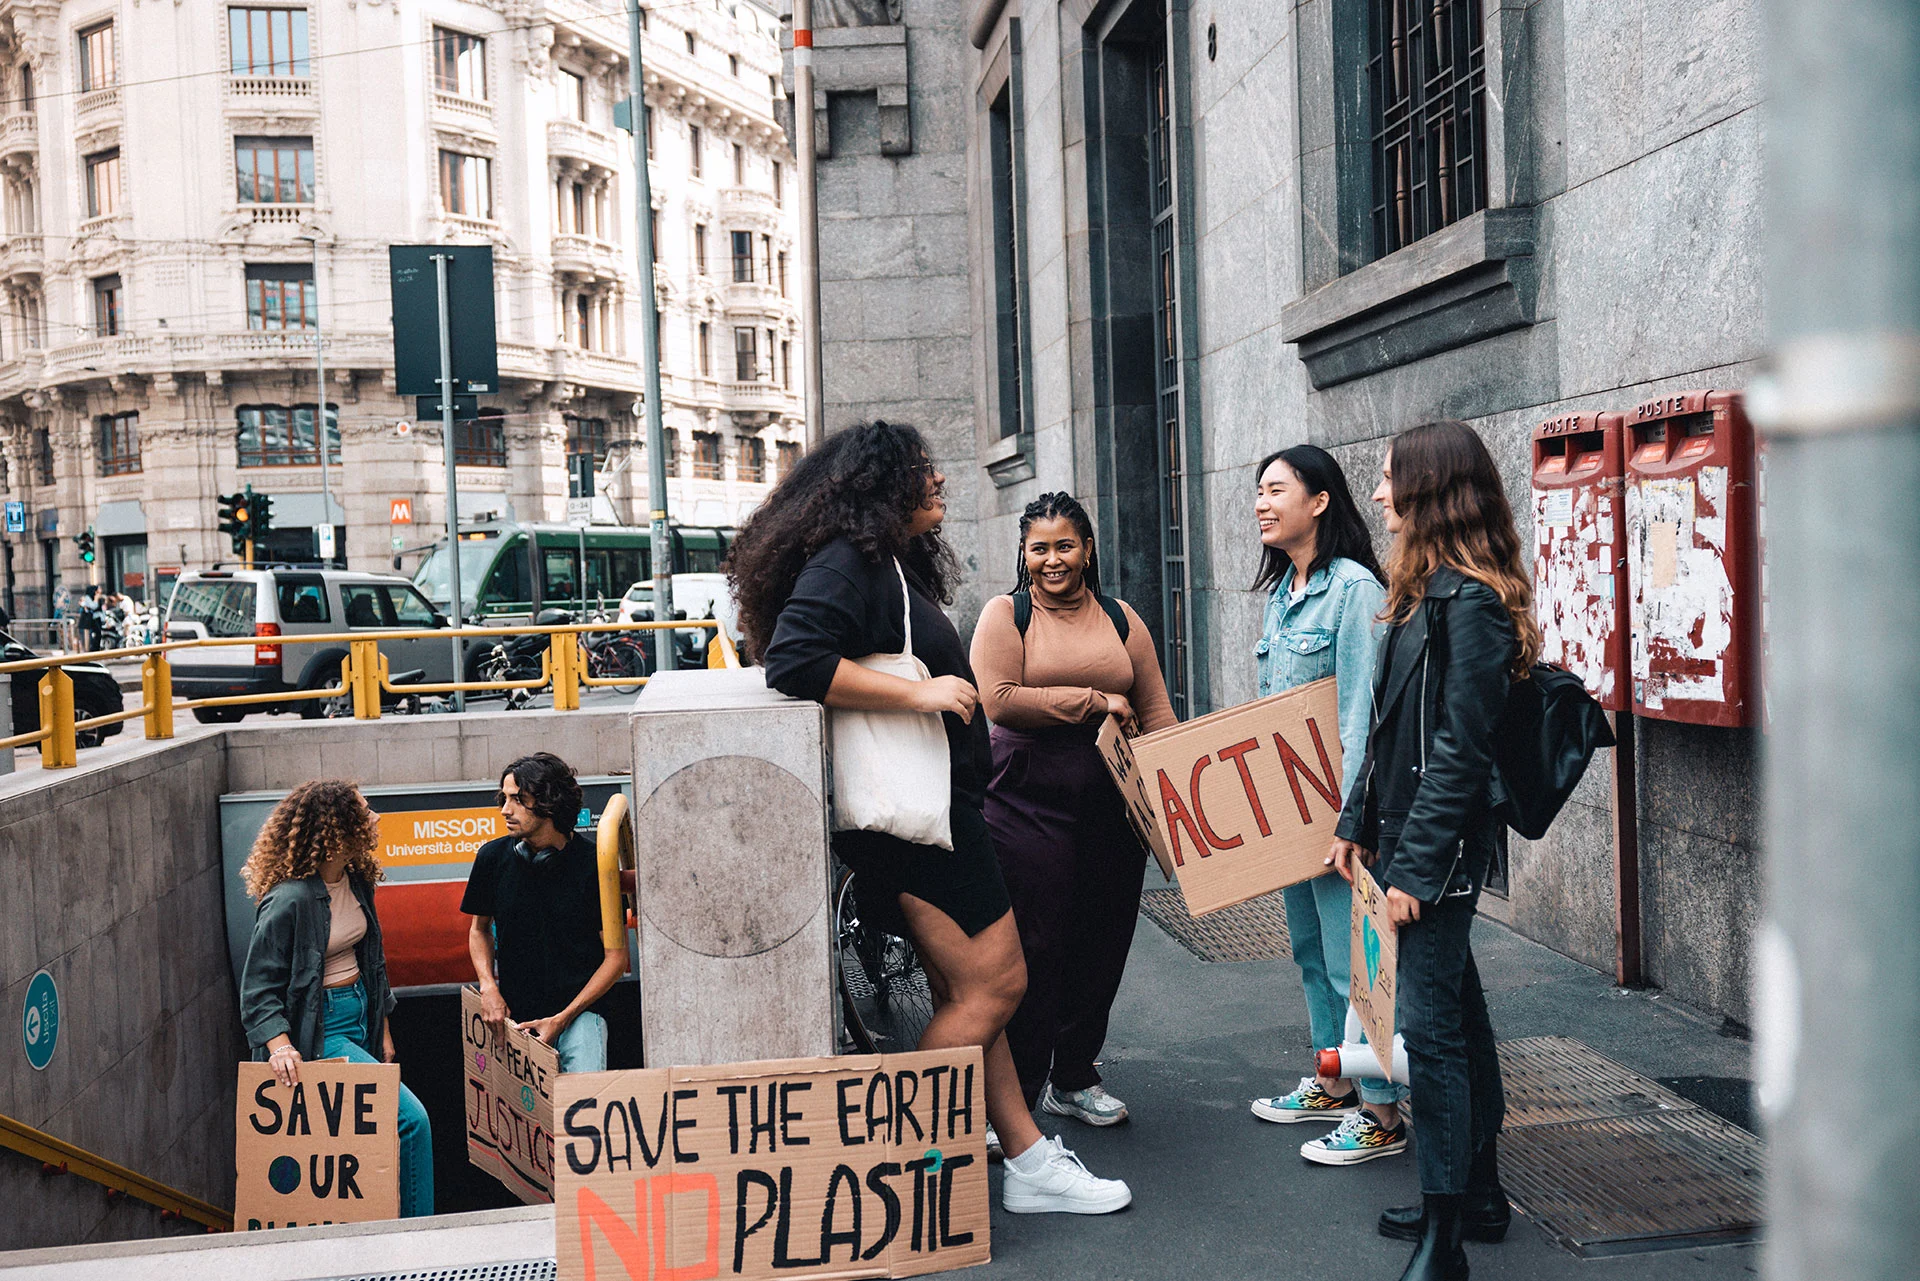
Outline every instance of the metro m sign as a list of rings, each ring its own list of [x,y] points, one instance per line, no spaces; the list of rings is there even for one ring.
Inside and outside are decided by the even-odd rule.
[[[1177,877],[1190,913],[1195,917],[1322,874],[1341,805],[1342,761],[1335,680],[1327,679],[1128,741],[1110,718],[1097,743],[1129,810],[1133,825],[1170,880]]]
[[[409,524],[413,523],[411,504],[411,498],[395,498],[390,501],[390,524]]]

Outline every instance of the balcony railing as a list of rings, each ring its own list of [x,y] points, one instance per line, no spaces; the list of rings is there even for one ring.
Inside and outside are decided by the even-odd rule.
[[[745,382],[728,382],[721,385],[722,393],[726,406],[732,410],[763,412],[777,414],[791,411],[797,406],[792,391],[771,382],[757,380]]]
[[[440,217],[448,235],[465,236],[491,241],[498,232],[498,224],[492,220],[473,217],[466,215],[443,212]]]
[[[228,77],[229,94],[234,97],[269,98],[285,101],[293,99],[296,104],[301,100],[311,101],[314,97],[313,81],[307,77],[257,76],[246,75]]]
[[[90,115],[111,110],[117,110],[121,103],[121,88],[116,85],[81,94],[76,100],[75,113],[77,118],[84,118]]]
[[[240,206],[241,212],[252,222],[258,224],[300,224],[310,219],[315,207],[310,203],[264,203]]]
[[[474,99],[436,89],[433,93],[434,109],[470,120],[491,124],[494,118],[493,106],[489,101]]]
[[[620,246],[578,233],[562,233],[552,239],[551,255],[555,271],[609,280],[619,279],[624,273]]]
[[[723,210],[736,213],[754,213],[776,216],[779,208],[770,192],[744,187],[727,187],[720,192]]]
[[[562,118],[548,122],[548,145],[550,154],[578,158],[603,166],[612,167],[620,161],[620,150],[614,138],[579,121]]]
[[[20,111],[7,116],[0,123],[0,157],[37,149],[37,115],[31,111]]]
[[[7,237],[0,245],[0,270],[10,275],[29,269],[37,269],[42,265],[44,254],[44,238],[39,234],[23,234]]]

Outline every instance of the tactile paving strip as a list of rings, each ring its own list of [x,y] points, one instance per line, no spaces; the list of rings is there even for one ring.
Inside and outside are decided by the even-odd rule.
[[[1269,894],[1195,918],[1190,915],[1178,884],[1145,889],[1142,896],[1142,911],[1163,931],[1202,961],[1226,963],[1287,959],[1291,954],[1283,902],[1279,894]]]
[[[1756,1137],[1572,1039],[1553,1037],[1506,1042],[1499,1046],[1509,1109],[1500,1147],[1502,1180],[1515,1203],[1563,1246],[1582,1258],[1755,1239],[1761,1220],[1764,1149]]]

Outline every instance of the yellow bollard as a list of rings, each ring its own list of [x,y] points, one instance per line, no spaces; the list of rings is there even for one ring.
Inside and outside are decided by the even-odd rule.
[[[354,640],[349,644],[350,656],[345,662],[351,670],[345,673],[352,691],[353,714],[356,719],[378,719],[380,715],[380,694],[381,658],[376,640]]]
[[[726,633],[724,625],[718,625],[715,630],[714,642],[709,645],[707,653],[707,665],[709,669],[739,668],[738,653],[733,643]]]
[[[53,666],[43,676],[39,686],[41,728],[52,728],[52,734],[40,744],[42,769],[67,768],[77,765],[77,753],[73,688],[71,679],[61,666]]]
[[[174,714],[172,702],[170,664],[164,652],[154,652],[144,656],[142,673],[144,702],[149,708],[146,716],[145,735],[148,740],[173,738],[174,734]]]
[[[553,688],[553,705],[556,710],[576,710],[579,706],[578,664],[579,642],[576,634],[557,632],[551,634],[551,672]]]

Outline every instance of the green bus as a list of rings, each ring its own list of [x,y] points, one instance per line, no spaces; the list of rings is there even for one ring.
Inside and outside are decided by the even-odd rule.
[[[413,583],[447,615],[502,624],[528,619],[547,607],[580,609],[584,598],[589,607],[615,609],[629,586],[653,576],[649,527],[601,525],[581,529],[567,524],[488,521],[461,526],[458,545],[463,607],[457,614],[450,608],[449,555],[444,539],[425,548],[428,553],[413,576]],[[673,573],[721,572],[735,529],[670,526]]]

